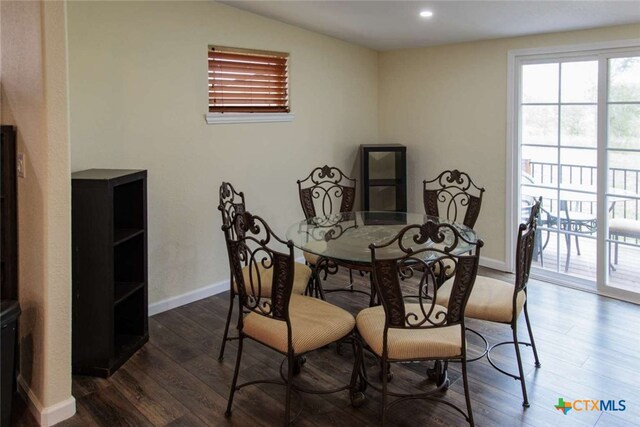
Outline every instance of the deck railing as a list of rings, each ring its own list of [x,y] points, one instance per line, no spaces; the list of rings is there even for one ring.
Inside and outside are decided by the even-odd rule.
[[[581,185],[596,186],[597,180],[597,167],[571,164],[562,164],[560,170],[561,184],[570,185]],[[611,187],[626,190],[632,193],[640,194],[640,169],[609,168],[609,181]],[[523,166],[525,171],[539,184],[557,185],[558,180],[559,164],[542,162],[525,161]],[[612,217],[625,218],[640,220],[640,199],[621,199],[616,202],[611,213]],[[584,212],[595,213],[596,207],[594,202],[576,202],[576,205],[572,205],[570,209]],[[548,207],[553,210],[553,205]]]

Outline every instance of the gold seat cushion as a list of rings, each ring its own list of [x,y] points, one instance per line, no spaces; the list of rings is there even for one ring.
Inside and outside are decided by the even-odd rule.
[[[343,338],[351,332],[355,325],[355,319],[350,313],[334,305],[315,298],[298,295],[292,295],[289,307],[289,313],[291,324],[293,349],[295,354],[302,354],[322,347]],[[285,321],[277,320],[252,312],[245,317],[243,331],[246,335],[283,353],[287,353],[288,349],[287,336],[287,326]]]
[[[443,357],[442,358],[461,356],[462,350],[462,334],[460,325],[419,329],[408,329],[388,328],[388,358],[392,360],[412,360]],[[362,338],[376,355],[382,356],[383,348],[383,335],[385,323],[385,313],[382,305],[361,310],[356,318],[357,328]],[[420,319],[424,319],[419,304],[405,304],[405,312],[418,314]],[[441,306],[435,306],[433,313],[446,312],[446,308]],[[440,322],[442,317],[435,318],[433,314],[431,319],[435,322]]]
[[[253,270],[253,285],[257,291],[258,281],[258,271],[260,275],[260,296],[263,297],[270,298],[273,277],[272,268],[266,269],[259,265],[258,268]],[[305,291],[310,277],[312,273],[309,267],[301,263],[296,262],[294,265],[294,280],[292,294],[303,294]],[[250,270],[249,266],[245,266],[242,270],[247,293],[252,294],[254,293],[251,291]],[[238,292],[236,284],[234,280],[233,285],[234,292]]]
[[[504,281],[484,276],[477,275],[472,291],[466,306],[465,317],[503,323],[510,323],[514,317],[513,308],[513,303],[514,285]],[[451,279],[442,286],[438,291],[436,299],[436,303],[444,306],[448,306],[450,295],[454,280]],[[515,318],[519,316],[524,304],[526,296],[524,291],[518,293],[517,300]]]

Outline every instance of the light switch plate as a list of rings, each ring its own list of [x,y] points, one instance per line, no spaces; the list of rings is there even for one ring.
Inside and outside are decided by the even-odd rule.
[[[17,156],[17,163],[16,167],[17,171],[17,176],[21,178],[25,178],[26,176],[26,171],[25,158],[24,153],[18,153]]]

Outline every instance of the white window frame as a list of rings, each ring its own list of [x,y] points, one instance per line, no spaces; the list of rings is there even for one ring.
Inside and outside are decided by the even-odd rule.
[[[208,125],[217,124],[240,123],[256,123],[279,122],[289,122],[293,121],[295,117],[293,113],[233,113],[227,112],[223,113],[218,112],[214,113],[208,113],[204,116]]]
[[[585,57],[621,55],[628,53],[637,55],[640,48],[640,38],[607,42],[512,50],[508,51],[507,69],[507,124],[506,147],[506,198],[505,262],[509,272],[515,271],[516,230],[521,219],[519,209],[515,209],[515,201],[520,201],[521,153],[519,133],[521,129],[521,118],[519,112],[519,104],[521,81],[521,67],[522,63],[545,62],[566,59],[578,60]],[[598,266],[598,273],[595,290],[591,281],[557,273],[541,274],[532,273],[533,278],[552,280],[556,283],[585,290],[596,291],[600,294],[629,301],[640,302],[638,295],[605,285],[608,273],[607,266]],[[606,139],[606,115],[600,110],[606,108],[606,101],[603,101],[606,90],[607,68],[600,66],[598,88],[598,142]],[[606,150],[599,149],[597,165],[598,169],[598,194],[606,194],[607,167]],[[605,203],[598,203],[598,230],[605,230],[608,216]],[[597,258],[599,263],[606,262],[605,254],[607,250],[606,239],[598,239]]]

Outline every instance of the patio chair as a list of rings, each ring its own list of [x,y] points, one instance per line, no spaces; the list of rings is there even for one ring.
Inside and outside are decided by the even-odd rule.
[[[621,218],[613,218],[609,220],[609,231],[610,239],[615,239],[614,248],[614,264],[618,265],[619,247],[618,239],[623,238],[640,239],[640,221],[631,219]],[[609,246],[611,247],[611,242]]]

